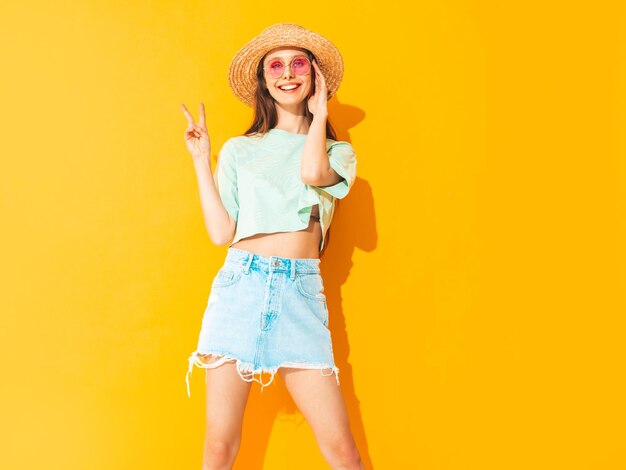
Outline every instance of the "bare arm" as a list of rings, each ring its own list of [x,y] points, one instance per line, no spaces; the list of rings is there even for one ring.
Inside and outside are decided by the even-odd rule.
[[[192,157],[196,173],[204,222],[210,238],[215,245],[226,245],[234,238],[236,223],[227,211],[222,202],[212,174],[210,159],[210,139],[206,127],[204,105],[200,103],[200,119],[198,125],[194,122],[193,118],[184,105],[180,104],[188,122],[188,126],[185,132],[185,139],[188,150]]]
[[[301,180],[305,183],[314,186],[328,186],[336,184],[344,178],[336,173],[334,169],[330,167],[329,159],[326,150],[326,116],[318,113],[313,117],[305,143],[303,147],[303,152],[301,162]]]
[[[328,92],[325,79],[315,60],[313,60],[312,64],[315,70],[316,76],[316,91],[307,104],[309,110],[313,113],[313,117],[303,149],[301,161],[301,180],[306,184],[323,187],[333,185],[339,183],[343,178],[331,167],[326,149],[326,124],[328,115],[327,104],[327,96]]]
[[[236,223],[232,217],[225,208],[222,202],[213,177],[211,171],[211,166],[208,159],[193,160],[196,173],[199,191],[201,205],[205,226],[212,242],[216,245],[225,245],[229,243],[233,240],[236,228]]]

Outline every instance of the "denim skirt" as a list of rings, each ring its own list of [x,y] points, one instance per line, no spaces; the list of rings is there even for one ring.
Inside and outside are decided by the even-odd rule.
[[[277,370],[281,367],[319,369],[321,375],[335,375],[339,386],[339,369],[335,366],[330,331],[328,327],[328,312],[319,258],[289,258],[274,256],[267,257],[229,246],[224,263],[213,279],[207,305],[202,320],[197,348],[188,359],[188,369],[186,378],[188,397],[190,393],[189,379],[194,365],[205,369],[218,367],[225,362],[234,361],[242,379],[249,382],[256,381],[261,384],[261,390],[271,383]],[[199,355],[211,355],[214,359],[209,363],[202,361]],[[262,378],[269,373],[269,378],[266,383]]]

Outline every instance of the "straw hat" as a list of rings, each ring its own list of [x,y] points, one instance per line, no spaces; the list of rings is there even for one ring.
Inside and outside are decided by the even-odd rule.
[[[343,77],[343,60],[336,46],[323,36],[294,23],[277,23],[267,28],[241,48],[235,55],[231,62],[229,69],[229,84],[236,97],[250,107],[254,107],[254,99],[257,82],[256,73],[259,62],[267,52],[277,47],[290,46],[305,48],[313,53],[326,81],[330,99],[338,89]]]

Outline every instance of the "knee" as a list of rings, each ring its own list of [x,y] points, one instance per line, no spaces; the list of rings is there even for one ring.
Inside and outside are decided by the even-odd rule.
[[[325,453],[329,462],[333,468],[346,469],[360,469],[361,459],[356,445],[351,435],[350,437],[330,442],[326,445]]]
[[[239,444],[238,442],[230,442],[218,439],[208,438],[205,441],[203,465],[202,470],[228,470],[231,468],[236,456],[238,450]]]

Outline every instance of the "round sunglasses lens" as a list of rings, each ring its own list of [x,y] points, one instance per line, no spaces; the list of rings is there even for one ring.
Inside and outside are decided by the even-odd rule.
[[[268,66],[268,71],[269,75],[273,78],[276,78],[282,75],[284,70],[284,66],[282,62],[280,61],[272,61]]]
[[[310,69],[310,65],[309,61],[305,58],[296,58],[292,63],[292,68],[295,74],[302,75],[307,73]]]

